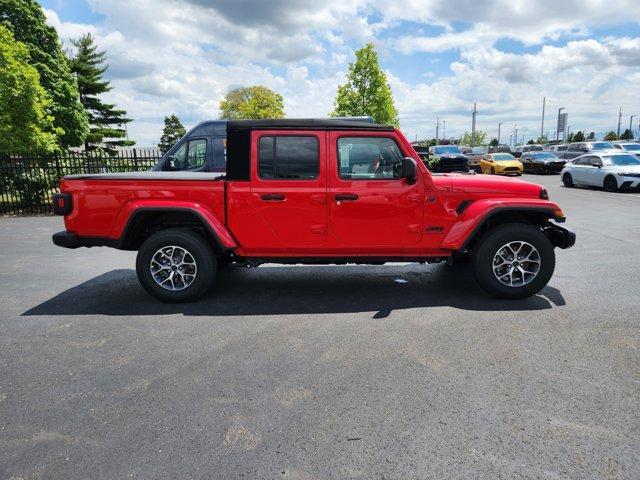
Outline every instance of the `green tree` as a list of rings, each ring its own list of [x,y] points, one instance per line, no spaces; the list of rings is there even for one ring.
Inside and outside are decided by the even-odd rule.
[[[185,128],[180,121],[177,115],[173,114],[169,116],[165,116],[163,132],[158,146],[162,154],[166,153],[179,139],[186,134]]]
[[[37,70],[29,64],[29,51],[26,45],[16,40],[9,29],[0,23],[0,152],[9,153],[24,153],[30,151],[50,152],[56,149],[58,136],[62,131],[53,126],[53,119],[48,110],[51,104],[51,100],[39,82],[39,76]]]
[[[492,146],[498,146],[499,144],[498,139],[494,137],[495,138],[492,138],[489,145]]]
[[[569,132],[565,140],[565,143],[570,143],[575,142],[575,135],[573,132]]]
[[[242,87],[229,91],[225,97],[220,103],[221,118],[230,120],[247,119],[284,118],[284,104],[282,96],[266,87],[258,85],[248,87]]]
[[[70,66],[77,79],[81,102],[88,115],[90,126],[89,132],[85,140],[85,150],[91,150],[101,147],[111,150],[117,146],[130,146],[136,143],[127,138],[126,124],[132,121],[126,117],[126,111],[119,109],[113,104],[104,103],[98,96],[111,90],[110,82],[102,78],[108,67],[105,63],[107,54],[103,51],[98,51],[91,34],[87,34],[72,42],[77,49],[76,54],[69,59]]]
[[[615,131],[611,130],[605,135],[604,140],[607,141],[611,141],[616,140],[618,139],[617,135]]]
[[[582,131],[578,131],[574,134],[573,135],[573,142],[584,142],[585,140],[585,136],[583,132]]]
[[[633,136],[631,130],[627,128],[621,135],[620,138],[622,140],[633,140]]]
[[[39,3],[35,0],[0,0],[0,21],[12,31],[15,39],[25,44],[29,51],[29,63],[37,69],[40,79],[40,83],[52,100],[49,110],[53,118],[53,123],[60,133],[58,140],[60,147],[77,146],[82,145],[88,130],[88,122],[87,115],[78,99],[79,95],[76,81],[72,75],[55,28],[46,24],[46,19]]]
[[[535,143],[534,139],[531,139],[527,141],[527,145],[534,145]]]
[[[347,83],[338,87],[333,110],[329,116],[371,116],[376,123],[399,126],[398,112],[394,104],[393,96],[385,74],[380,67],[378,60],[378,56],[372,43],[368,43],[366,46],[356,51],[356,61],[350,64]]]
[[[542,135],[536,139],[535,143],[540,144],[547,144],[549,141],[546,135]]]
[[[481,130],[476,130],[474,140],[470,132],[465,132],[460,140],[460,145],[473,146],[486,145],[486,141],[488,136],[486,132]]]

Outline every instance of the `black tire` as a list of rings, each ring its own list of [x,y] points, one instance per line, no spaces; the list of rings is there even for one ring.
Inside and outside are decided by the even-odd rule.
[[[574,184],[571,174],[567,172],[565,172],[562,176],[562,181],[565,187],[570,188],[571,188],[575,185]]]
[[[149,237],[142,245],[137,255],[136,268],[138,279],[147,292],[159,300],[168,303],[178,303],[194,301],[200,298],[210,290],[215,279],[217,264],[213,249],[202,236],[192,231],[180,229],[167,229],[158,232]],[[185,250],[193,257],[197,270],[191,284],[181,290],[170,290],[159,285],[152,274],[150,268],[153,257],[162,247],[176,246]]]
[[[612,175],[608,175],[604,180],[603,185],[604,190],[608,192],[616,192],[618,189],[618,187],[616,179]]]
[[[547,285],[555,269],[555,258],[554,247],[544,233],[538,228],[522,223],[510,223],[495,227],[484,234],[479,240],[474,250],[473,257],[473,266],[476,279],[479,285],[493,297],[508,299],[520,299],[530,297],[538,292]],[[526,242],[537,249],[540,266],[536,276],[527,283],[516,286],[506,285],[500,281],[494,273],[493,262],[498,251],[511,242]],[[528,266],[524,268],[533,268]]]

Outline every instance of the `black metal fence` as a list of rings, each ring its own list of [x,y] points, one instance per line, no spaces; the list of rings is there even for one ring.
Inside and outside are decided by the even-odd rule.
[[[157,149],[132,149],[113,153],[99,152],[65,152],[53,154],[15,155],[0,155],[0,215],[39,214],[48,214],[52,212],[51,200],[52,194],[59,191],[59,181],[64,175],[77,174],[142,171],[151,169],[159,160],[161,155]]]

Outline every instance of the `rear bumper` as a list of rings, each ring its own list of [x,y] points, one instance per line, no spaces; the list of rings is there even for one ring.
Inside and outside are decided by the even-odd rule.
[[[81,247],[89,247],[102,246],[117,247],[117,242],[112,239],[104,237],[81,237],[72,232],[62,231],[57,233],[52,236],[52,240],[55,245],[65,248],[75,249]]]
[[[576,237],[575,233],[567,229],[554,224],[555,225],[551,225],[543,230],[547,236],[554,246],[562,249],[566,249],[572,247],[575,243]]]

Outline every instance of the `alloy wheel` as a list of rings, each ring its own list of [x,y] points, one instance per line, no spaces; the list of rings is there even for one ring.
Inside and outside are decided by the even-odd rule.
[[[526,285],[535,279],[541,267],[541,257],[538,251],[532,244],[522,241],[514,241],[506,244],[499,248],[493,258],[492,267],[495,277],[503,284],[510,287],[520,287]]]
[[[197,272],[197,266],[193,255],[188,251],[182,247],[176,246],[166,246],[157,250],[153,256],[150,263],[150,270],[152,277],[157,284],[166,290],[175,291],[183,290],[190,286],[196,278]]]

